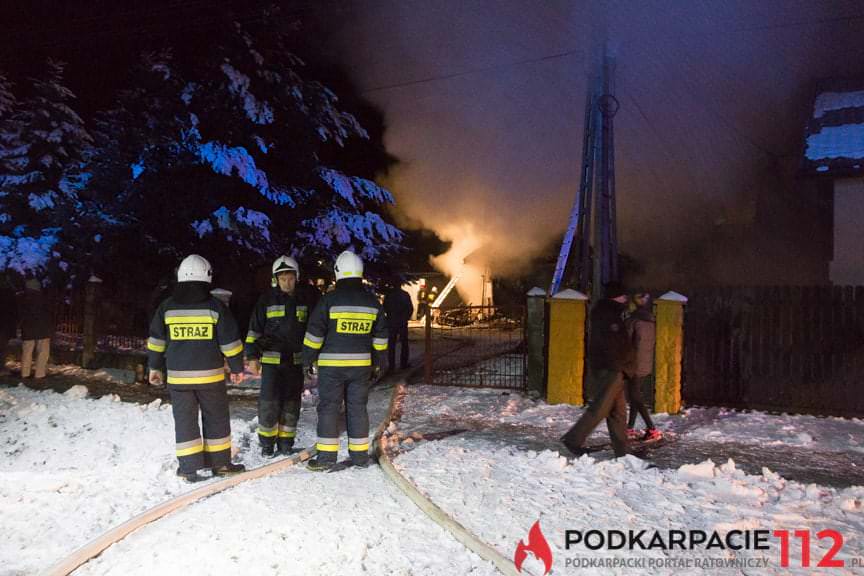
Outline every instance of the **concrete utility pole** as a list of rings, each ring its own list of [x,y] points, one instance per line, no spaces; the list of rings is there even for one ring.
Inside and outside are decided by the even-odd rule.
[[[602,297],[602,286],[612,280],[618,280],[617,220],[614,151],[614,130],[613,119],[620,105],[614,95],[614,74],[615,62],[604,41],[603,57],[598,66],[600,73],[589,81],[586,101],[580,186],[571,211],[570,220],[562,244],[549,293],[554,294],[560,290],[566,274],[574,242],[577,246],[573,275],[576,287],[582,292],[591,294],[593,302]]]

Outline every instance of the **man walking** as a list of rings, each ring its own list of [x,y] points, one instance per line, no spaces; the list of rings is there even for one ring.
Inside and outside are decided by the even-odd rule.
[[[627,432],[629,439],[639,439],[647,441],[661,440],[662,434],[655,427],[649,411],[644,402],[642,396],[644,384],[650,377],[653,371],[656,335],[656,322],[652,311],[650,294],[644,291],[639,291],[633,295],[633,301],[636,307],[626,320],[627,331],[635,350],[635,359],[632,372],[627,374],[625,380],[628,400],[630,405]],[[646,427],[646,432],[640,436],[634,429],[637,415],[641,415]]]
[[[622,286],[616,282],[610,282],[605,288],[605,298],[596,304],[591,313],[589,349],[589,376],[595,396],[580,419],[561,439],[565,446],[577,456],[587,452],[584,442],[601,420],[606,419],[612,445],[616,458],[628,454],[626,428],[626,405],[624,383],[625,372],[631,371],[634,360],[634,351],[625,326],[628,298]]]
[[[336,289],[322,297],[312,313],[304,340],[304,365],[310,368],[317,360],[319,391],[317,456],[309,462],[308,469],[315,471],[327,470],[336,464],[339,448],[341,405],[345,402],[349,453],[352,465],[366,467],[369,461],[369,424],[367,406],[370,382],[373,366],[380,366],[381,356],[388,348],[387,320],[378,298],[363,286],[363,261],[351,251],[343,251],[335,262]]]

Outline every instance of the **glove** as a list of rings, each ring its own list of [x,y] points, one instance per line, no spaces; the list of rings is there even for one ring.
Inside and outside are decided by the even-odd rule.
[[[307,375],[312,376],[316,376],[317,374],[317,368],[316,364],[313,363],[313,364],[306,366],[305,370]]]
[[[231,373],[230,378],[232,384],[238,385],[242,383],[244,379],[244,374],[242,373]]]
[[[373,365],[372,369],[371,378],[372,381],[377,381],[379,378],[381,374],[381,367],[377,365]]]
[[[160,386],[163,384],[163,376],[162,371],[158,370],[153,370],[151,369],[149,373],[149,382],[151,385]]]

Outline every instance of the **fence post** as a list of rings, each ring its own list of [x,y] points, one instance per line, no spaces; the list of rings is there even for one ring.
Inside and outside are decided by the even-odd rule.
[[[687,298],[674,292],[668,292],[657,300],[655,363],[656,367],[655,390],[655,411],[673,414],[680,412],[682,404],[681,400],[682,370],[683,355],[684,307],[687,302]]]
[[[431,307],[427,307],[427,311],[425,315],[425,337],[424,360],[424,380],[425,384],[432,384],[432,320]]]
[[[549,311],[548,380],[547,399],[550,404],[557,403],[584,404],[583,386],[584,380],[587,296],[577,291],[568,289],[551,296]]]
[[[83,340],[82,367],[87,368],[91,367],[95,357],[96,345],[96,332],[95,328],[96,310],[96,305],[99,286],[103,281],[94,275],[91,275],[85,288],[85,300],[83,330]]]
[[[531,394],[542,398],[546,393],[545,371],[546,367],[545,356],[545,319],[546,293],[543,289],[535,287],[527,293],[527,324],[526,328],[527,348],[527,391]]]

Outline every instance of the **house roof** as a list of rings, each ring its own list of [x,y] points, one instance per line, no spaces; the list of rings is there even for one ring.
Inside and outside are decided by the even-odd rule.
[[[806,174],[839,177],[864,175],[864,80],[832,80],[821,83],[815,97],[811,117],[807,127],[804,144],[803,170]]]

